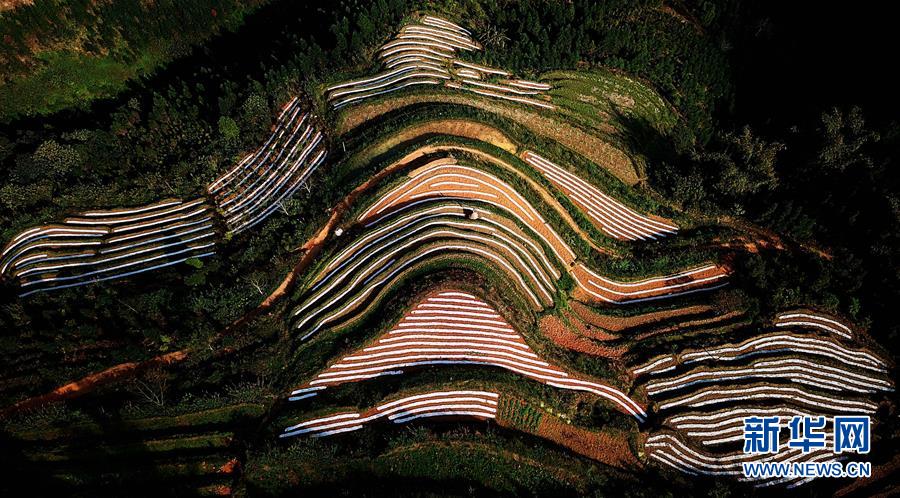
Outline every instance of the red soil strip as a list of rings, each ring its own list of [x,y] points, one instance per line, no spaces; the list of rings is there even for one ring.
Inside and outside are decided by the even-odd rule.
[[[537,435],[566,447],[579,454],[608,465],[622,469],[627,469],[642,466],[631,450],[624,433],[612,434],[608,432],[596,432],[567,424],[553,416],[543,416],[537,430]]]
[[[604,315],[581,303],[571,302],[570,305],[572,309],[582,320],[591,325],[615,332],[621,332],[627,329],[659,322],[688,315],[698,314],[714,310],[713,306],[699,305],[626,317]]]
[[[142,362],[135,362],[123,363],[62,386],[46,394],[26,399],[0,411],[0,417],[5,417],[17,412],[35,408],[57,401],[73,398],[94,390],[98,387],[126,377],[134,376],[140,372],[153,367],[164,366],[180,362],[188,357],[188,353],[184,351],[176,351]]]
[[[612,341],[620,339],[620,336],[608,332],[583,321],[576,313],[566,310],[562,312],[564,317],[567,320],[571,328],[578,334],[584,337],[599,341]],[[579,304],[581,307],[580,303],[569,303],[572,304]]]
[[[509,163],[478,149],[459,145],[435,145],[421,148],[415,152],[419,155],[441,151],[457,151],[467,153],[500,167],[516,175],[518,179],[525,182],[532,190],[538,194],[545,203],[554,208],[567,224],[575,232],[595,250],[600,253],[615,257],[622,258],[618,252],[610,248],[598,246],[592,239],[575,221],[567,210],[560,204],[558,200],[541,185],[514,166]]]
[[[218,469],[218,472],[224,474],[231,474],[240,468],[240,463],[237,458],[233,458],[227,462]]]
[[[399,189],[381,198],[373,206],[383,213],[393,207],[427,198],[456,197],[485,201],[504,207],[522,222],[528,225],[550,243],[554,250],[567,266],[574,261],[576,256],[555,231],[549,228],[539,212],[508,184],[476,168],[460,165],[448,164],[448,159],[439,159],[420,169],[410,173],[411,179]],[[367,219],[383,216],[374,210],[367,213]]]
[[[575,351],[596,356],[614,359],[620,359],[626,350],[624,347],[620,348],[612,348],[601,346],[593,342],[589,339],[573,332],[559,317],[552,315],[547,315],[541,319],[539,324],[541,332],[555,344],[561,347]]]
[[[210,495],[217,496],[232,496],[232,490],[230,486],[224,485],[214,485],[205,488],[201,488],[204,492]]]

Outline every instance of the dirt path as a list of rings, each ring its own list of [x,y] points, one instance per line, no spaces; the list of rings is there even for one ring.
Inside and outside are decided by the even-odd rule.
[[[189,356],[188,351],[178,351],[163,355],[141,362],[133,362],[123,363],[59,387],[48,393],[21,401],[0,411],[0,418],[4,418],[15,413],[39,407],[57,401],[73,398],[94,390],[99,387],[123,378],[130,377],[148,369],[159,366],[164,366],[180,362]]]
[[[371,120],[391,111],[419,103],[449,103],[469,106],[496,114],[519,123],[534,133],[551,139],[576,152],[608,170],[615,176],[628,185],[634,185],[640,181],[638,169],[628,155],[611,144],[576,127],[536,112],[500,104],[489,100],[471,96],[446,93],[422,93],[413,95],[391,98],[377,102],[356,105],[346,110],[339,118],[336,132],[342,135]]]

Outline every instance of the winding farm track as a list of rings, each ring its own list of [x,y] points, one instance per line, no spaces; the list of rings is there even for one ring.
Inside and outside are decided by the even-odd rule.
[[[406,314],[400,321],[371,345],[340,359],[307,383],[292,391],[290,400],[295,401],[318,395],[325,389],[350,382],[356,382],[387,375],[398,375],[410,368],[451,364],[469,364],[491,366],[506,369],[545,384],[563,389],[588,392],[612,402],[616,409],[643,421],[646,415],[644,408],[618,389],[605,384],[570,374],[542,360],[506,320],[489,305],[474,295],[458,291],[441,291],[427,297]]]

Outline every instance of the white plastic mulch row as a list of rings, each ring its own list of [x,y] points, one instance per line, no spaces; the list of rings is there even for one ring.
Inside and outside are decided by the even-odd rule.
[[[873,402],[848,399],[846,395],[836,394],[816,394],[801,388],[790,386],[768,385],[753,385],[751,386],[707,387],[691,394],[664,402],[659,405],[661,410],[680,408],[693,408],[710,407],[730,403],[745,402],[788,403],[827,411],[854,414],[864,413],[868,414],[876,412],[877,406]]]
[[[658,356],[633,371],[636,375],[648,374],[655,376],[644,385],[648,395],[657,402],[660,412],[674,411],[662,422],[662,427],[676,432],[652,435],[646,444],[651,458],[686,473],[720,476],[727,475],[743,478],[740,462],[752,461],[822,461],[834,457],[829,447],[806,454],[793,449],[783,450],[776,455],[757,456],[744,454],[695,451],[687,442],[711,449],[733,447],[744,439],[744,418],[750,417],[778,416],[783,427],[794,416],[821,416],[834,413],[855,414],[873,414],[878,406],[870,398],[878,392],[893,391],[893,384],[887,376],[884,361],[866,351],[849,349],[831,338],[775,332],[747,339],[742,342]],[[749,357],[754,360],[739,366],[706,368],[705,364],[721,361],[727,365]],[[759,483],[765,486],[780,484],[800,485],[808,480],[777,479]],[[698,366],[692,370],[663,377],[659,375],[683,365]]]
[[[429,297],[415,307],[395,326],[371,345],[344,357],[319,374],[305,386],[292,392],[292,400],[303,399],[317,394],[327,387],[389,375],[402,374],[405,369],[424,366],[460,364],[493,366],[512,371],[545,384],[565,389],[589,392],[613,402],[622,411],[642,420],[646,414],[640,406],[619,390],[607,385],[574,377],[541,359],[499,313],[482,300],[471,294],[457,291],[443,291]]]
[[[779,416],[781,425],[785,427],[793,416],[816,416],[808,410],[799,410],[794,408],[783,406],[768,408],[744,405],[721,411],[709,413],[693,412],[669,418],[662,425],[672,428],[701,443],[706,446],[725,444],[743,440],[744,432],[744,419],[748,417],[766,417]]]
[[[566,265],[575,259],[575,254],[557,234],[549,228],[543,217],[522,195],[509,185],[492,175],[473,167],[460,165],[453,159],[441,159],[432,162],[411,174],[409,180],[382,196],[359,217],[360,221],[372,219],[378,216],[384,217],[400,204],[421,202],[429,198],[437,198],[450,199],[455,198],[476,200],[490,205],[508,213],[521,223],[534,229],[536,234],[549,246],[556,257]],[[377,223],[377,219],[367,225]],[[553,273],[558,277],[558,271]]]
[[[790,312],[779,314],[776,318],[775,325],[778,327],[803,327],[817,329],[846,338],[852,338],[852,330],[846,325],[838,321],[823,315],[810,313],[798,312]]]
[[[379,405],[363,414],[356,412],[343,412],[305,421],[286,428],[280,436],[282,438],[304,435],[315,437],[321,437],[354,431],[362,428],[366,423],[385,418],[396,424],[404,423],[423,418],[446,417],[472,417],[478,419],[496,419],[499,394],[491,392],[466,390],[464,391],[438,391],[409,396]]]
[[[668,354],[663,356],[652,359],[645,364],[638,367],[632,370],[632,375],[636,377],[646,374],[653,375],[657,375],[676,368],[676,359],[674,355]]]
[[[554,280],[530,247],[509,228],[490,219],[496,215],[486,212],[477,220],[468,220],[462,208],[444,204],[403,216],[369,232],[361,242],[357,241],[335,257],[339,264],[332,264],[316,281],[304,302],[293,314],[298,317],[296,328],[305,332],[304,339],[331,323],[360,307],[366,298],[414,263],[446,253],[466,252],[484,258],[509,277],[532,301],[536,309],[541,309],[553,301]]]
[[[740,453],[718,454],[697,450],[691,447],[674,434],[660,433],[649,437],[645,445],[651,458],[682,472],[694,475],[719,476],[731,476],[743,481],[757,480],[759,486],[767,486],[779,484],[786,484],[791,487],[807,482],[797,477],[763,480],[744,477],[742,464],[752,462],[818,462],[836,460],[837,458],[831,451],[832,438],[830,434],[826,436],[826,448],[815,449],[805,454],[800,448],[785,448],[775,454],[758,454]]]
[[[260,223],[277,210],[283,201],[295,193],[324,160],[326,153],[322,133],[316,130],[309,114],[302,113],[299,99],[295,98],[284,107],[276,122],[275,129],[263,146],[247,156],[234,167],[210,184],[206,190],[214,196],[219,209],[223,215],[231,233],[238,233]]]
[[[576,255],[564,240],[555,232],[534,207],[511,186],[494,176],[475,168],[458,164],[452,159],[438,159],[410,174],[411,178],[382,196],[359,216],[360,222],[388,214],[399,205],[420,202],[427,197],[471,199],[489,204],[510,214],[523,224],[532,228],[534,232],[567,268],[575,262]],[[647,279],[636,282],[619,282],[600,276],[579,262],[575,264],[574,277],[584,291],[604,302],[618,304],[647,301],[696,292],[713,290],[722,287],[727,274],[724,269],[716,265],[709,265],[667,276]]]
[[[601,276],[580,262],[573,276],[579,288],[600,302],[618,305],[646,302],[703,292],[707,292],[719,289],[727,285],[724,281],[729,275],[723,267],[713,264],[665,276],[652,278],[631,282],[620,282]]]
[[[539,171],[555,186],[570,196],[573,202],[585,211],[595,224],[611,237],[621,240],[641,240],[654,239],[676,233],[679,228],[675,225],[656,220],[638,213],[598,189],[583,179],[535,153],[528,150],[524,155],[525,161],[533,166]]]
[[[303,303],[295,312],[304,339],[360,308],[373,293],[404,269],[428,255],[459,251],[476,253],[494,262],[499,269],[507,272],[539,310],[550,303],[560,274],[541,242],[545,244],[562,265],[558,268],[568,268],[575,260],[575,254],[528,202],[510,186],[493,176],[471,167],[459,165],[452,160],[436,160],[412,173],[412,178],[379,197],[359,218],[368,230],[332,258],[316,278]],[[579,262],[575,267],[576,279],[590,281],[585,291],[600,293],[609,302],[623,303],[661,298],[660,294],[677,295],[693,292],[726,276],[714,265],[673,275],[634,282],[616,282],[592,273]],[[493,213],[470,201],[488,204],[534,230],[531,236],[510,228]],[[446,243],[406,259],[423,244],[435,242],[445,238]],[[476,220],[464,219],[463,202]],[[430,202],[444,205],[425,209]],[[414,208],[426,211],[402,214]]]
[[[768,360],[757,360],[744,367],[730,368],[700,369],[663,380],[654,380],[645,384],[649,396],[657,396],[667,392],[686,389],[697,385],[763,379],[772,379],[778,381],[787,381],[793,384],[803,384],[827,390],[841,392],[870,393],[893,390],[888,380],[858,373],[842,368],[837,368],[818,362],[795,358],[779,358]]]
[[[334,109],[406,88],[425,85],[429,86],[459,89],[490,97],[507,100],[553,110],[553,105],[543,99],[535,98],[550,89],[549,85],[530,81],[505,79],[491,82],[485,80],[510,77],[509,73],[502,70],[460,60],[456,55],[460,52],[480,51],[482,47],[467,30],[445,20],[426,15],[420,22],[404,25],[397,36],[378,49],[379,57],[385,69],[376,75],[334,85],[326,89],[328,101]]]
[[[802,354],[818,356],[842,363],[848,366],[882,372],[886,371],[886,366],[883,360],[870,353],[863,350],[852,350],[832,340],[811,336],[800,336],[783,332],[759,337],[754,337],[736,345],[727,345],[681,354],[682,361],[686,364],[708,361],[737,361],[753,356],[783,353]]]
[[[23,231],[9,242],[0,255],[0,271],[5,277],[17,279],[23,291],[20,296],[56,289],[61,289],[126,277],[177,264],[192,258],[200,258],[214,255],[215,237],[212,209],[201,199],[186,202],[170,199],[146,206],[113,210],[91,211],[64,220],[63,224],[37,227]]]

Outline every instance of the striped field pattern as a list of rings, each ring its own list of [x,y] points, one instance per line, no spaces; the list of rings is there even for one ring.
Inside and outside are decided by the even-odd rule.
[[[367,423],[384,418],[395,424],[400,424],[423,418],[463,417],[487,420],[496,418],[499,394],[491,392],[465,390],[467,391],[437,391],[408,396],[394,401],[384,403],[364,413],[350,412],[343,412],[305,421],[286,428],[280,436],[282,438],[304,435],[315,437],[321,437],[359,430]]]
[[[10,241],[0,254],[0,272],[6,278],[16,279],[22,290],[20,296],[56,289],[61,289],[126,277],[177,264],[192,258],[201,258],[213,255],[216,236],[213,220],[214,210],[202,199],[187,201],[169,199],[151,205],[113,210],[91,211],[65,219],[63,223],[32,228],[21,232]]]
[[[480,216],[474,220],[467,215],[467,210],[455,203],[437,199],[413,212],[396,211],[390,219],[370,228],[330,260],[314,281],[293,314],[296,319],[294,327],[303,333],[302,339],[306,339],[324,328],[334,326],[356,315],[370,299],[410,268],[444,255],[464,255],[485,261],[509,277],[511,281],[531,303],[536,311],[552,305],[556,279],[559,274],[537,245],[499,216],[482,208],[472,208]]]
[[[585,211],[593,223],[611,237],[621,240],[640,240],[655,239],[676,233],[678,228],[674,225],[639,214],[601,191],[586,181],[550,161],[531,151],[526,151],[523,156],[525,160],[543,174],[550,182],[569,196],[575,204]]]
[[[290,400],[298,400],[314,396],[329,387],[389,375],[399,375],[409,368],[439,365],[460,364],[493,366],[509,370],[551,386],[572,390],[589,392],[609,400],[621,411],[643,420],[646,414],[643,408],[619,390],[607,385],[575,377],[541,359],[503,317],[485,302],[471,294],[457,291],[441,291],[430,296],[416,306],[395,326],[371,345],[334,363],[307,384],[293,391]]]
[[[805,454],[800,448],[783,447],[777,454],[752,454],[740,452],[714,453],[692,447],[676,434],[665,432],[651,435],[645,445],[651,458],[663,464],[690,475],[727,476],[743,481],[751,480],[743,475],[742,463],[749,462],[815,462],[832,461],[838,459],[832,451],[833,440],[829,432],[826,437],[826,447],[813,450]],[[759,486],[786,485],[789,489],[808,482],[812,478],[788,477],[787,478],[771,479],[755,483]]]
[[[797,312],[787,312],[779,314],[776,318],[775,325],[780,328],[787,327],[802,327],[816,329],[848,339],[852,337],[852,330],[846,325],[821,313],[796,311]]]
[[[295,193],[322,163],[326,155],[322,132],[315,129],[310,114],[302,112],[300,100],[296,97],[285,105],[268,140],[258,149],[245,157],[232,168],[211,183],[207,188],[208,193],[213,196],[219,210],[223,215],[231,233],[238,233],[259,223],[276,211],[283,201]]]
[[[385,194],[359,216],[359,220],[370,226],[388,215],[399,206],[408,208],[424,203],[433,198],[465,200],[473,200],[490,205],[506,212],[522,224],[528,226],[548,246],[555,257],[569,268],[583,295],[588,300],[608,304],[624,304],[651,301],[673,296],[718,289],[726,285],[727,270],[720,265],[708,265],[670,275],[631,282],[623,282],[610,279],[598,274],[581,262],[577,262],[575,252],[530,203],[510,185],[494,176],[474,167],[458,164],[454,158],[437,159],[409,174],[410,179]]]
[[[748,455],[734,450],[743,440],[744,418],[754,416],[779,416],[783,426],[793,416],[872,415],[877,409],[877,395],[893,390],[886,362],[871,352],[851,347],[841,342],[850,339],[849,328],[832,319],[814,314],[787,312],[776,317],[773,328],[739,342],[659,355],[632,369],[632,375],[638,379],[663,416],[662,430],[650,436],[646,445],[651,458],[686,473],[743,478],[741,463],[752,461],[815,462],[834,458],[830,447],[804,454],[798,450],[784,449],[776,455]],[[809,482],[800,478],[762,481],[758,485],[786,484],[790,487]]]
[[[327,100],[334,109],[410,87],[422,87],[451,88],[493,98],[500,99],[546,109],[555,109],[544,94],[551,87],[547,84],[515,79],[505,71],[458,59],[458,53],[480,51],[482,46],[473,39],[469,31],[451,22],[432,16],[424,16],[417,22],[403,26],[397,36],[379,49],[378,54],[384,70],[376,75],[334,85],[327,88]]]

